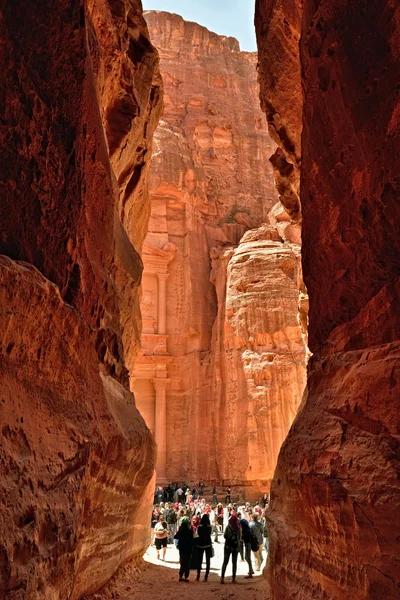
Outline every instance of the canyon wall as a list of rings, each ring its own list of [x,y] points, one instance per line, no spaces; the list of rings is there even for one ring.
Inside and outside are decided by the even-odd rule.
[[[236,493],[255,497],[269,488],[279,448],[296,413],[305,384],[305,343],[299,320],[299,229],[278,201],[270,158],[277,147],[268,134],[265,117],[259,106],[255,53],[241,52],[237,40],[212,33],[205,28],[166,12],[144,12],[153,43],[159,50],[165,89],[164,112],[156,133],[150,170],[151,216],[143,253],[144,266],[142,307],[143,321],[142,349],[134,371],[133,387],[138,406],[156,437],[158,448],[157,478],[159,482],[203,480],[233,485]]]
[[[58,0],[54,2],[0,4],[1,71],[0,110],[0,280],[1,361],[0,446],[0,597],[10,599],[77,599],[105,583],[124,560],[144,552],[149,540],[148,525],[153,486],[155,447],[153,437],[138,412],[128,386],[127,366],[132,364],[140,336],[138,294],[142,265],[138,252],[146,231],[149,206],[146,190],[146,176],[151,139],[160,111],[160,85],[157,53],[151,45],[138,1],[87,0],[83,2]]]
[[[268,570],[273,598],[321,599],[394,600],[400,598],[400,558],[399,411],[400,328],[399,297],[400,253],[398,227],[400,212],[400,165],[397,154],[400,135],[399,77],[400,73],[400,6],[392,0],[364,2],[295,0],[257,0],[256,23],[260,55],[260,74],[263,104],[267,111],[278,105],[287,128],[274,130],[282,153],[298,171],[303,226],[302,230],[304,279],[310,296],[309,339],[313,356],[309,364],[307,391],[298,415],[281,450],[271,490],[271,538]],[[280,71],[280,81],[293,80],[293,90],[287,90],[287,111],[281,97],[282,89],[273,76]],[[298,137],[302,129],[301,149]],[[302,85],[304,101],[299,93]]]

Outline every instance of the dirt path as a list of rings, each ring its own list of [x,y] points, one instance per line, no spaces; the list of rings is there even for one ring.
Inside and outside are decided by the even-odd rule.
[[[121,569],[106,587],[86,600],[166,600],[186,597],[192,600],[268,600],[269,596],[265,579],[259,573],[251,580],[243,579],[247,572],[247,563],[238,562],[237,584],[231,584],[231,563],[228,567],[224,585],[220,585],[220,570],[222,562],[223,544],[215,544],[215,555],[211,563],[211,570],[208,582],[195,582],[195,572],[191,570],[190,583],[178,582],[178,551],[169,545],[165,563],[157,560],[154,547],[150,547],[146,553],[143,561],[132,562]]]

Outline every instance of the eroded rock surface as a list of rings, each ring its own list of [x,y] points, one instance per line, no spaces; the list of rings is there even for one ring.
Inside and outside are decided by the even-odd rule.
[[[0,106],[0,232],[1,401],[0,406],[0,596],[12,599],[76,599],[104,584],[123,561],[144,551],[149,539],[148,526],[155,452],[153,438],[137,410],[128,388],[127,366],[133,360],[139,337],[138,288],[142,266],[137,252],[146,229],[146,174],[151,135],[158,120],[160,84],[157,53],[151,45],[139,2],[89,0],[83,3],[59,1],[52,3],[15,3],[1,6],[0,24],[2,80]],[[127,222],[137,214],[135,238]]]
[[[261,0],[256,3],[255,22],[259,55],[259,64],[258,62],[261,105],[267,116],[269,133],[279,146],[271,158],[281,202],[295,222],[301,221],[300,190],[300,174],[302,119],[302,98],[300,61],[298,46],[301,32],[302,0]]]
[[[400,166],[396,154],[400,135],[398,82],[400,70],[399,21],[400,9],[396,1],[362,3],[303,0],[300,49],[296,48],[296,39],[286,34],[287,26],[296,31],[301,3],[258,1],[257,26],[261,54],[260,75],[264,93],[274,103],[278,91],[270,84],[274,71],[282,69],[284,79],[294,76],[292,66],[285,58],[289,53],[296,64],[300,57],[304,103],[295,109],[302,114],[301,189],[303,257],[304,279],[310,295],[309,339],[313,356],[309,368],[307,394],[282,450],[272,486],[270,568],[272,595],[277,599],[391,599],[400,598],[399,514],[400,494],[398,473],[399,449],[399,354],[400,314],[398,309],[400,252],[398,235]],[[283,48],[282,63],[266,41],[278,37]],[[292,122],[293,106],[283,119]],[[287,141],[283,136],[280,143],[285,153]],[[288,9],[297,6],[297,14]]]
[[[245,233],[237,248],[223,251],[214,264],[211,277],[216,287],[218,303],[218,314],[213,330],[212,353],[212,406],[216,407],[218,418],[213,423],[212,437],[215,441],[218,468],[226,480],[250,488],[247,495],[260,496],[268,488],[274,472],[279,451],[296,414],[304,390],[306,375],[306,347],[299,321],[300,247],[283,242],[276,228],[265,225]]]
[[[144,267],[142,310],[144,323],[141,355],[135,367],[134,389],[141,412],[155,433],[165,458],[157,466],[159,480],[222,481],[235,486],[235,493],[245,492],[254,497],[268,488],[280,446],[301,399],[305,368],[305,348],[298,316],[299,293],[298,288],[300,231],[278,200],[269,158],[276,148],[267,131],[265,118],[259,106],[255,53],[240,52],[236,39],[221,37],[194,23],[185,22],[181,17],[162,12],[145,12],[153,42],[159,50],[165,89],[165,110],[156,135],[150,173],[152,211],[143,255]],[[257,229],[270,219],[273,224]]]

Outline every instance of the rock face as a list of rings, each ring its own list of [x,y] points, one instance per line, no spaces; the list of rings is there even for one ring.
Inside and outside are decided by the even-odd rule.
[[[59,2],[1,4],[0,26],[2,83],[0,106],[0,231],[1,402],[0,407],[0,596],[12,599],[76,599],[106,582],[123,561],[144,551],[149,539],[147,527],[152,489],[155,450],[153,438],[136,408],[128,387],[127,367],[133,362],[139,335],[138,289],[142,265],[132,242],[139,248],[146,229],[147,203],[145,185],[151,135],[157,122],[160,105],[160,84],[157,53],[150,44],[139,2],[90,0],[70,3]],[[130,226],[136,218],[135,237]]]
[[[156,133],[150,173],[151,215],[143,256],[144,264],[142,311],[143,321],[142,351],[135,367],[133,387],[139,408],[155,434],[159,450],[156,477],[160,480],[223,482],[236,486],[236,492],[255,496],[268,488],[279,449],[296,412],[305,383],[305,347],[298,319],[299,233],[277,198],[269,157],[276,147],[267,132],[265,118],[259,107],[255,54],[240,51],[236,40],[219,36],[174,14],[150,11],[145,13],[152,40],[159,51],[165,88],[165,111]]]
[[[301,28],[302,0],[262,0],[256,3],[256,12],[255,21],[259,53],[260,91],[261,106],[266,113],[270,135],[279,146],[270,160],[273,166],[280,199],[294,221],[298,222],[301,218],[301,209],[299,196],[302,122],[302,100],[300,59],[298,50]]]
[[[309,340],[313,356],[309,367],[307,393],[282,450],[272,486],[271,525],[271,546],[269,569],[274,599],[395,599],[400,597],[399,514],[400,505],[399,466],[399,422],[400,314],[398,309],[400,254],[398,232],[400,167],[396,152],[400,135],[400,105],[397,84],[400,71],[400,9],[397,2],[372,0],[367,6],[346,1],[272,2],[259,0],[256,16],[260,53],[260,79],[269,103],[274,104],[277,92],[270,83],[274,72],[281,69],[283,78],[293,77],[293,64],[300,64],[305,102],[293,111],[302,115],[303,128],[300,167],[304,279],[310,296]],[[291,110],[281,117],[294,127],[302,121]],[[267,41],[277,38],[282,48],[282,63]],[[283,154],[289,153],[287,136],[280,136]]]
[[[300,246],[284,243],[274,227],[265,225],[245,233],[236,249],[223,250],[217,260],[213,260],[212,280],[216,286],[218,305],[218,315],[213,329],[212,352],[212,403],[210,411],[217,406],[218,419],[213,421],[212,438],[215,442],[218,470],[226,480],[248,488],[247,496],[259,497],[268,488],[274,472],[279,451],[297,411],[304,389],[306,377],[305,363],[306,346],[299,322]]]

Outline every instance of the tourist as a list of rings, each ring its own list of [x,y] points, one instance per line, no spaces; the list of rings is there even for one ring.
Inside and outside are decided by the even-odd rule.
[[[230,556],[232,556],[232,583],[236,583],[237,558],[239,549],[240,533],[240,529],[239,522],[236,516],[231,516],[224,533],[225,542],[224,551],[224,559],[222,567],[220,583],[224,585],[224,579],[227,566],[228,565]]]
[[[156,498],[155,503],[158,504],[162,503],[164,499],[164,495],[163,490],[161,486],[158,486],[156,491],[155,498]]]
[[[212,528],[212,532],[214,535],[214,542],[218,543],[218,532],[219,534],[218,527],[218,518],[217,511],[214,506],[211,507],[210,516],[210,521]]]
[[[242,538],[241,536],[239,543],[239,551],[241,559],[241,563],[245,561],[244,556],[244,543]],[[239,511],[236,516],[237,516],[239,523],[242,517],[242,513]]]
[[[181,522],[179,529],[174,537],[177,541],[177,545],[179,552],[180,565],[179,576],[179,581],[189,582],[190,565],[193,543],[193,532],[190,526],[189,518],[184,517]]]
[[[168,526],[163,519],[162,515],[160,515],[157,523],[154,528],[156,549],[157,549],[157,559],[160,559],[160,549],[163,551],[161,560],[165,561],[167,545],[168,533]]]
[[[231,501],[231,489],[232,488],[228,487],[226,489],[226,499],[225,497],[226,502],[224,503],[229,504]]]
[[[179,487],[176,492],[177,496],[178,503],[184,504],[184,493],[182,488],[180,487]]]
[[[260,571],[263,559],[262,557],[263,539],[263,535],[264,527],[262,523],[258,519],[258,512],[253,513],[251,524],[249,524],[250,529],[253,534],[258,546],[258,550],[253,550],[256,562],[256,570]]]
[[[189,501],[191,494],[189,486],[186,490],[185,495],[186,503],[189,504],[190,500]]]
[[[173,501],[173,490],[171,485],[170,482],[166,488],[165,489],[168,503]]]
[[[223,531],[224,511],[223,505],[220,502],[217,507],[217,519],[220,529],[221,534]]]
[[[177,517],[176,513],[172,507],[168,504],[166,506],[165,520],[167,524],[169,532],[169,543],[173,543],[174,536],[176,532],[177,526]]]
[[[199,495],[202,496],[204,495],[204,483],[202,479],[199,483]]]
[[[159,508],[158,505],[156,505],[153,510],[152,514],[151,523],[151,527],[154,528],[158,521],[160,514]]]
[[[212,502],[213,504],[217,504],[218,503],[217,494],[217,490],[216,486],[213,487],[212,496]]]
[[[263,516],[263,524],[264,528],[263,532],[264,540],[264,548],[267,554],[268,554],[269,546],[269,534],[267,522],[267,512],[268,508],[267,507],[264,511]]]
[[[193,516],[191,523],[191,527],[193,534],[193,543],[192,554],[190,564],[190,569],[198,571],[198,560],[199,556],[198,549],[198,534],[197,529],[200,524],[200,516],[197,514]]]
[[[268,503],[268,494],[265,493],[262,498],[260,503],[262,508],[266,509],[265,508]]]
[[[178,528],[179,528],[183,520],[186,516],[185,513],[185,509],[181,508],[180,510],[179,508],[178,519]]]
[[[196,580],[199,581],[201,572],[204,553],[206,558],[206,570],[204,578],[204,581],[207,581],[210,569],[210,564],[212,552],[211,532],[212,530],[208,514],[203,514],[200,524],[197,529],[198,538],[197,541],[198,554],[197,575]]]
[[[245,559],[248,564],[249,569],[249,573],[245,578],[253,578],[253,570],[251,560],[251,531],[249,527],[248,521],[246,519],[242,518],[240,521],[241,532],[241,536],[243,540],[244,544],[245,554]]]

